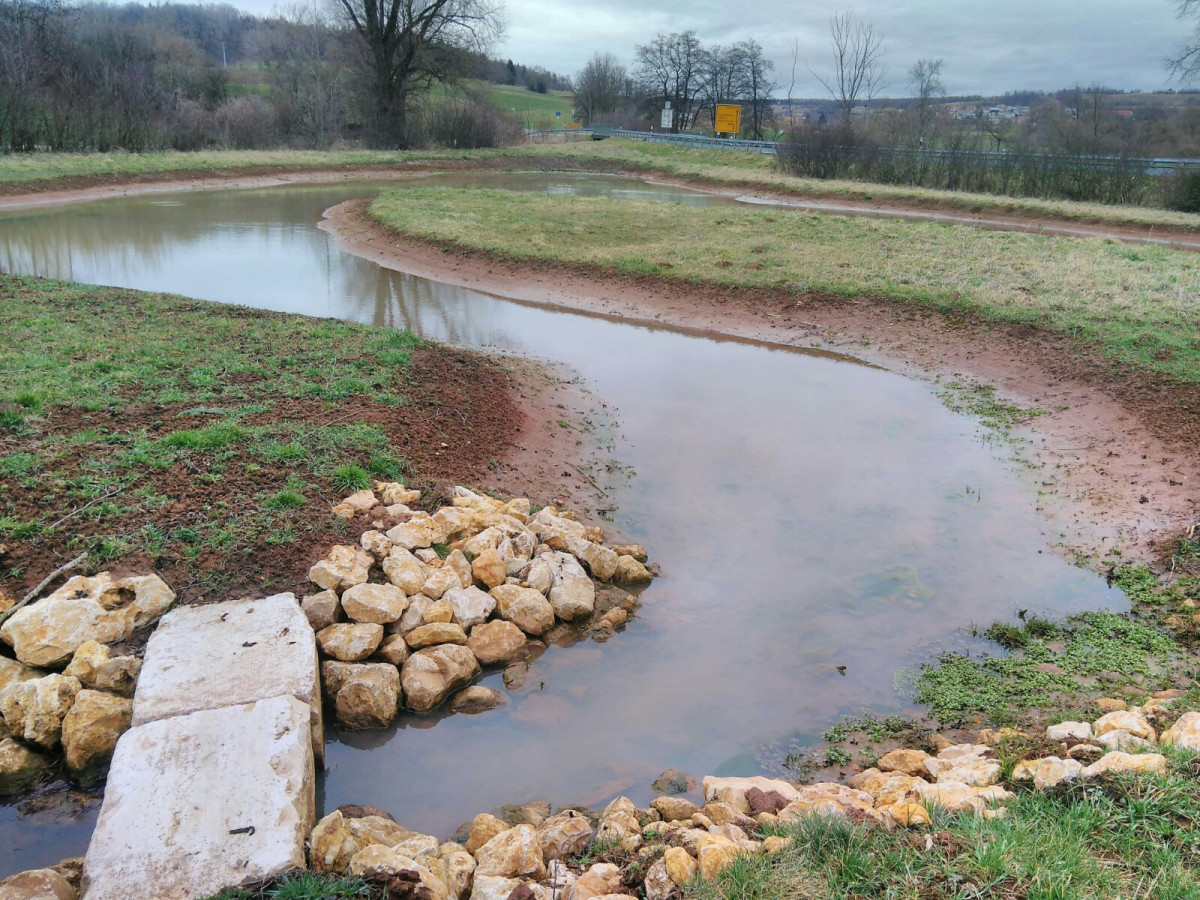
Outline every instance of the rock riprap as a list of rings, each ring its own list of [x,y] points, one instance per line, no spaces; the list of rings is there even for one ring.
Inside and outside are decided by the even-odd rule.
[[[652,578],[641,546],[605,547],[601,530],[578,522],[570,512],[548,507],[534,511],[526,498],[503,501],[458,486],[450,504],[430,513],[410,509],[421,495],[398,483],[379,483],[374,490],[359,491],[335,507],[335,515],[381,525],[362,532],[359,545],[335,546],[309,569],[309,577],[316,589],[300,601],[324,656],[325,694],[342,726],[379,727],[392,704],[390,686],[368,705],[364,669],[355,680],[334,665],[393,666],[400,678],[395,708],[427,715],[457,695],[454,711],[478,712],[504,704],[491,695],[460,693],[487,667],[507,667],[529,656],[529,640],[552,639],[563,629],[604,640],[627,621],[636,598],[615,584],[643,584]],[[353,684],[352,695],[341,696]]]

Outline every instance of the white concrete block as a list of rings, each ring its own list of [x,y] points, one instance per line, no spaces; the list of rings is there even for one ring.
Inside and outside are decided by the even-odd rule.
[[[134,700],[133,727],[199,710],[210,710],[280,696],[293,696],[309,705],[312,712],[311,732],[317,764],[324,762],[324,740],[320,683],[315,635],[305,614],[291,592],[260,599],[249,599],[195,607],[181,607],[167,614],[149,640]]]
[[[189,900],[214,894],[222,889],[305,865],[304,844],[315,819],[315,777],[308,704],[289,695],[142,724],[123,735],[114,753],[99,819],[84,862],[84,900],[128,900],[134,898]]]

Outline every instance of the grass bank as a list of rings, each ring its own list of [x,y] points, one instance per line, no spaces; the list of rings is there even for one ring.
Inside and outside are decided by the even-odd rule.
[[[1134,369],[1195,384],[1200,376],[1200,255],[1158,247],[1134,247],[1105,239],[1076,239],[981,231],[956,225],[807,214],[728,206],[685,208],[673,204],[416,185],[382,194],[371,206],[371,214],[385,225],[409,235],[520,260],[576,264],[629,274],[732,287],[855,296],[864,293],[997,323],[1028,326],[1071,337]]]
[[[158,570],[185,601],[292,587],[302,578],[314,554],[345,540],[345,524],[328,511],[348,491],[367,486],[371,479],[470,479],[504,450],[518,416],[498,364],[482,356],[424,343],[408,332],[264,312],[164,295],[0,275],[0,590],[18,597],[68,558],[87,550],[92,570],[115,565]],[[446,460],[439,450],[448,440],[465,449]],[[460,413],[450,423],[437,413],[448,405]]]
[[[493,150],[468,151],[303,151],[299,150],[81,154],[15,154],[0,158],[0,190],[47,188],[57,181],[144,179],[183,175],[304,169],[380,167],[452,160],[456,166],[483,164],[539,169],[584,168],[637,171],[729,188],[773,192],[820,199],[843,199],[888,205],[960,210],[966,212],[1066,220],[1190,232],[1200,229],[1200,216],[1157,209],[1005,197],[846,181],[799,178],[777,171],[773,157],[752,153],[694,148],[619,139],[555,139]],[[558,96],[529,95],[530,115],[545,116],[570,105]]]

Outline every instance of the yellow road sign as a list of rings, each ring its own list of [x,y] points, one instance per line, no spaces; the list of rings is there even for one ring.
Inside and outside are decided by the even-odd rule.
[[[741,129],[741,105],[717,104],[714,131],[719,133],[739,134]]]

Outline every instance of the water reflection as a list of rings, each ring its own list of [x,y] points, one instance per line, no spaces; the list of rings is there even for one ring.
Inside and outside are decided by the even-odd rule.
[[[1034,496],[979,438],[970,422],[947,411],[924,385],[882,370],[827,356],[691,336],[527,306],[389,271],[343,253],[315,226],[327,206],[373,192],[369,183],[180,195],[165,207],[159,195],[0,218],[0,259],[3,269],[184,294],[266,308],[408,328],[438,340],[532,354],[572,364],[620,419],[617,454],[637,475],[614,477],[611,488],[622,532],[650,547],[667,575],[647,590],[640,615],[614,641],[546,651],[505,709],[474,717],[402,721],[386,732],[332,736],[323,788],[326,806],[355,802],[385,807],[407,826],[446,835],[475,812],[509,802],[546,798],[557,804],[602,802],[620,791],[644,800],[651,778],[668,766],[702,774],[755,772],[757,746],[794,733],[816,735],[841,713],[903,708],[892,682],[897,671],[958,637],[959,629],[1025,608],[1049,616],[1123,601],[1099,579],[1051,555],[1034,508]],[[21,869],[29,854],[12,837],[15,819],[0,817],[0,871]]]

